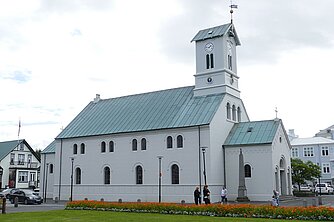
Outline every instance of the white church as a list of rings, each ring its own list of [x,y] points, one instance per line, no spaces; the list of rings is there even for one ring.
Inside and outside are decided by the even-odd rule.
[[[139,201],[146,202],[193,202],[193,192],[196,186],[208,185],[211,192],[211,202],[220,202],[220,191],[224,185],[228,189],[228,200],[234,200],[238,198],[239,174],[243,173],[247,198],[252,201],[270,200],[274,190],[278,190],[281,195],[292,195],[292,189],[289,140],[281,120],[250,121],[238,87],[239,77],[237,73],[236,48],[240,43],[234,24],[230,23],[199,31],[192,40],[196,48],[196,64],[195,85],[102,100],[99,95],[84,108],[42,153],[41,180],[41,192],[43,197],[61,200],[81,200],[85,198],[92,200],[118,201],[131,202]],[[239,170],[239,156],[241,149],[243,154],[243,169]]]

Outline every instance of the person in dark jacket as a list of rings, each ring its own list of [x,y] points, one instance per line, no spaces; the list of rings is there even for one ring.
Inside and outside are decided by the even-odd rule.
[[[205,203],[206,204],[210,204],[210,192],[207,185],[205,185],[203,189],[203,199]]]
[[[199,187],[196,187],[194,193],[194,200],[196,205],[198,205],[200,201],[200,192]]]

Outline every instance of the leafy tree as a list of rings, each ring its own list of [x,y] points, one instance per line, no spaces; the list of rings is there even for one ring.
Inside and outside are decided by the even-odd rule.
[[[294,184],[297,183],[300,191],[300,185],[306,183],[306,181],[311,181],[321,176],[321,170],[320,166],[317,165],[310,161],[304,162],[302,160],[298,159],[291,159],[292,175],[292,181]]]

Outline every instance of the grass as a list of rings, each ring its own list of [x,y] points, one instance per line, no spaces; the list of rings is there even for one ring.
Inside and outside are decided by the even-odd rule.
[[[2,215],[0,215],[0,222],[15,222],[19,221],[30,222],[65,222],[69,221],[78,222],[106,222],[110,221],[117,222],[170,222],[174,221],[181,222],[215,222],[219,221],[228,222],[254,221],[265,222],[265,221],[278,222],[287,221],[291,222],[295,222],[298,220],[289,220],[267,219],[261,219],[257,218],[253,219],[247,218],[230,218],[220,217],[198,216],[174,215],[151,214],[149,213],[136,213],[114,212],[95,211],[79,210],[54,210],[56,211],[35,212],[17,213],[13,213]]]

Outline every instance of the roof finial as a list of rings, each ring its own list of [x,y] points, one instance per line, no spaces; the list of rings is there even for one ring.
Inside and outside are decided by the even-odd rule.
[[[229,7],[232,9],[230,9],[231,19],[231,25],[233,22],[233,8],[237,9],[238,7],[238,5],[232,3],[234,2],[232,2],[233,0],[230,1],[231,3]]]
[[[278,110],[276,106],[275,108],[276,118],[277,120],[278,114]]]

